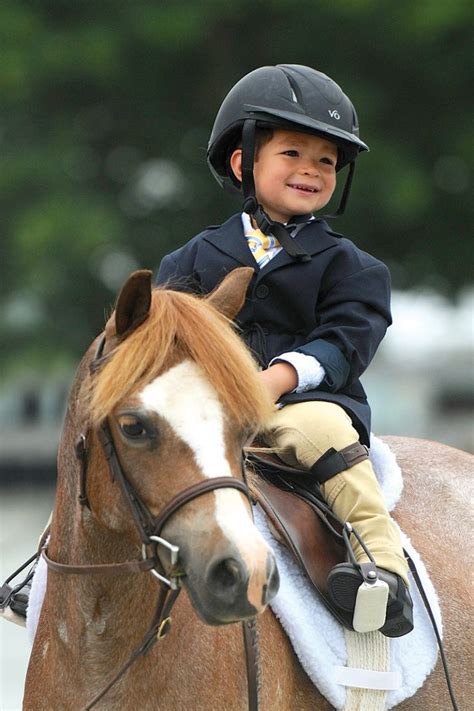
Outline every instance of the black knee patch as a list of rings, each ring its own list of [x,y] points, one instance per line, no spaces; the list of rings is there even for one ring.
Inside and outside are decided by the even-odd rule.
[[[320,484],[322,484],[337,474],[351,467],[368,458],[369,452],[368,447],[357,442],[339,450],[332,448],[328,449],[313,465],[310,470]]]

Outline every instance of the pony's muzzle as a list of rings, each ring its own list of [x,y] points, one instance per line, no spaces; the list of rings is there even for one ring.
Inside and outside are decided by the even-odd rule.
[[[261,612],[277,593],[279,585],[279,577],[273,553],[269,552],[266,559],[259,565],[250,567],[237,552],[231,557],[223,557],[210,563],[205,576],[205,583],[215,600],[217,602],[243,617]]]

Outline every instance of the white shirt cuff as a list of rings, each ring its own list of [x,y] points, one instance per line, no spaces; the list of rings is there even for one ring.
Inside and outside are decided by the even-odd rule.
[[[298,379],[298,386],[291,392],[300,393],[314,389],[322,382],[325,376],[325,371],[321,364],[314,356],[293,351],[279,355],[270,362],[269,366],[277,362],[286,361],[295,368]]]

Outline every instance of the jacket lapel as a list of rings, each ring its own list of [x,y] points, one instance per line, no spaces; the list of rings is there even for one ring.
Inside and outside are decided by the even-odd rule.
[[[337,245],[337,237],[329,229],[328,224],[321,220],[316,220],[309,223],[298,232],[296,239],[301,246],[312,257],[328,249]],[[259,271],[262,276],[274,270],[289,264],[294,264],[295,260],[283,250]]]
[[[256,268],[256,262],[248,246],[247,241],[243,233],[241,218],[240,214],[235,214],[221,226],[208,232],[204,238],[209,243],[223,253],[231,257],[240,264]],[[314,220],[301,229],[296,238],[302,247],[313,257],[329,248],[333,247],[338,244],[337,237],[330,230],[326,222],[322,220]],[[295,260],[282,249],[267,265],[257,272],[260,278],[274,270],[289,264],[293,264]]]
[[[208,233],[204,239],[225,254],[231,257],[241,264],[255,268],[256,264],[255,260],[248,246],[247,241],[243,233],[241,218],[240,214],[236,214],[229,219],[224,224]]]

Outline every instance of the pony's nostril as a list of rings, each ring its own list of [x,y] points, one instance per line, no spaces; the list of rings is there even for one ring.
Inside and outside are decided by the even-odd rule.
[[[229,590],[239,585],[242,581],[242,572],[240,564],[234,559],[228,558],[223,560],[214,567],[211,573],[212,581],[224,590]]]

